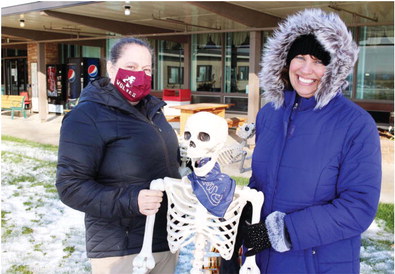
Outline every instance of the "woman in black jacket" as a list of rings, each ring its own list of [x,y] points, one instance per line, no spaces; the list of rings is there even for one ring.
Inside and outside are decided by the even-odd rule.
[[[166,238],[166,222],[167,202],[161,191],[149,190],[150,181],[165,177],[179,178],[178,167],[178,142],[176,134],[165,118],[161,110],[165,103],[149,94],[151,88],[152,50],[147,42],[133,38],[123,38],[111,49],[111,60],[106,64],[109,77],[91,82],[81,93],[79,103],[64,119],[61,129],[56,184],[60,198],[66,205],[85,213],[86,240],[87,254],[91,261],[93,273],[131,273],[133,259],[142,248],[146,216],[157,212],[154,230],[153,249],[156,266],[151,273],[173,273],[177,259],[176,255],[170,253]]]

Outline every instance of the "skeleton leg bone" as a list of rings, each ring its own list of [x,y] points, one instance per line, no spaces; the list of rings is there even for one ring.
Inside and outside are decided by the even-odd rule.
[[[153,232],[155,220],[155,214],[153,215],[149,215],[146,220],[145,231],[142,248],[140,252],[133,261],[133,274],[143,274],[147,273],[155,267],[155,261],[152,252],[152,246]],[[159,190],[164,190],[164,183],[163,179],[159,179],[151,181],[150,189]]]
[[[253,211],[252,214],[252,218],[251,223],[254,224],[259,222],[260,220],[260,214],[264,199],[263,193],[249,188],[244,188],[251,194],[246,197],[250,197],[253,199],[249,200],[252,204]],[[256,274],[261,272],[256,264],[255,256],[256,255],[247,257],[239,272],[241,274]]]

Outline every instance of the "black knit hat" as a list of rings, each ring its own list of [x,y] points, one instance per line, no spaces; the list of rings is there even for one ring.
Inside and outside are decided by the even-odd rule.
[[[325,66],[329,64],[331,59],[330,55],[317,40],[313,34],[306,35],[302,35],[297,38],[292,44],[288,53],[286,61],[288,66],[291,61],[295,56],[300,55],[304,55],[308,54],[313,56],[322,61]]]

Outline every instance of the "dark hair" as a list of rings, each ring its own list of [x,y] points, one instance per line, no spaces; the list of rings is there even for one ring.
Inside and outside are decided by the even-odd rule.
[[[280,78],[283,83],[284,83],[284,89],[287,90],[292,90],[293,88],[290,81],[289,74],[289,65],[287,65],[281,70],[280,74]]]
[[[124,47],[128,45],[134,44],[142,46],[148,49],[152,57],[153,60],[154,58],[154,53],[153,49],[149,43],[149,42],[145,40],[132,37],[128,37],[126,38],[122,38],[115,43],[112,47],[110,53],[110,61],[114,64],[117,62],[121,55]]]

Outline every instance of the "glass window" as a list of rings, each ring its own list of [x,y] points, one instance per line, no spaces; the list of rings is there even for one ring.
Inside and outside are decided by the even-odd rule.
[[[170,41],[161,40],[159,41],[158,54],[158,61],[157,72],[154,73],[157,77],[157,86],[159,90],[165,89],[182,88],[186,88],[184,81],[184,50],[182,44]]]
[[[225,97],[225,103],[228,104],[233,104],[226,110],[231,111],[236,111],[247,112],[248,110],[248,98],[246,97]]]
[[[348,85],[346,88],[344,88],[342,92],[343,96],[344,96],[351,99],[354,86],[353,88],[354,71],[353,71],[348,75],[347,79]],[[356,27],[348,29],[351,31],[353,38],[354,41],[356,41],[357,33],[357,29]]]
[[[100,58],[100,47],[86,46],[82,46],[82,57],[95,58]]]
[[[233,33],[227,33],[226,36],[225,61],[225,92],[230,93],[247,93],[248,80],[249,66],[249,61],[250,41],[249,32],[237,32]]]
[[[63,64],[67,64],[69,59],[69,58],[73,58],[80,57],[80,46],[76,45],[66,44],[60,44],[61,59],[61,63]]]
[[[375,100],[394,100],[394,26],[366,26],[364,27],[360,27],[359,44],[360,49],[359,56],[357,76],[356,99]]]
[[[222,34],[198,34],[196,35],[192,35],[192,41],[191,84],[191,91],[221,92],[222,71]]]
[[[192,95],[192,103],[221,103],[221,98],[216,96],[202,96]]]
[[[173,85],[177,84],[178,85],[183,85],[184,79],[183,77],[184,73],[184,68],[169,66],[167,66],[168,71],[167,72],[168,78],[167,76],[168,82],[166,83]]]
[[[210,65],[198,65],[197,68],[197,82],[207,82],[211,80],[212,70],[212,66]]]
[[[267,41],[271,36],[272,38],[273,32],[273,31],[269,30],[271,31],[263,31],[262,34],[262,42],[261,47],[263,50],[265,46]],[[263,106],[265,102],[264,101],[262,96],[261,101],[261,107]],[[264,91],[260,86],[259,90],[260,88],[260,94],[262,95]]]
[[[26,57],[27,55],[27,50],[25,49],[20,49],[6,48],[2,48],[2,57],[14,57],[21,56]]]

